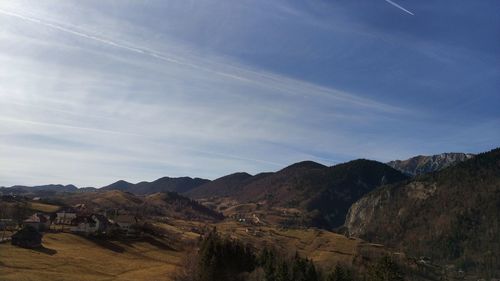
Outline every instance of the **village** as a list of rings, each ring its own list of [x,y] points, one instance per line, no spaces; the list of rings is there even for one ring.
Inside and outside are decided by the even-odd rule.
[[[39,197],[12,195],[1,195],[0,202],[4,207],[0,216],[0,243],[10,243],[16,246],[33,249],[43,247],[42,240],[45,233],[69,233],[93,239],[104,240],[108,239],[123,240],[138,239],[147,234],[151,234],[155,236],[165,236],[165,231],[154,227],[152,222],[168,223],[169,217],[163,216],[153,216],[134,214],[122,208],[118,209],[108,208],[92,208],[83,203],[68,205],[48,205]],[[255,212],[243,213],[235,212],[225,218],[229,221],[233,221],[249,235],[259,237],[263,235],[260,227],[267,225]],[[202,234],[204,230],[197,227],[189,227],[189,231]],[[45,208],[34,208],[34,206],[45,206]]]
[[[108,237],[118,237],[137,238],[141,236],[143,230],[141,225],[141,221],[138,217],[115,210],[111,212],[96,213],[86,208],[85,204],[76,204],[78,205],[60,207],[56,211],[50,212],[37,211],[30,214],[26,212],[27,217],[21,220],[12,218],[4,218],[0,219],[0,243],[9,241],[14,245],[26,248],[37,248],[42,246],[42,238],[44,233],[53,232],[66,232],[86,236],[99,237],[103,238]]]

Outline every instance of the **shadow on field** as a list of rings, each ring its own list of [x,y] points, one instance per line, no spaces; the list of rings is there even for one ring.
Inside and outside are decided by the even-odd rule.
[[[140,242],[144,242],[148,243],[153,246],[162,250],[178,251],[176,249],[172,248],[172,247],[161,240],[151,236],[146,236],[141,238],[133,239],[125,239],[121,241],[124,244],[130,247],[134,247],[134,243]]]
[[[121,247],[121,246],[114,243],[112,241],[101,238],[92,237],[88,237],[82,236],[83,237],[89,241],[103,248],[113,251],[113,252],[122,253],[125,251],[125,248]]]
[[[45,246],[41,246],[41,247],[31,249],[34,251],[45,254],[50,255],[51,255],[51,256],[56,254],[57,252],[57,250],[52,249],[44,247]]]
[[[151,245],[163,250],[166,250],[177,251],[169,245],[164,242],[153,237],[147,236],[148,237],[144,237],[143,240]]]
[[[142,242],[148,243],[153,246],[159,249],[163,250],[178,251],[166,243],[166,242],[151,236],[147,236],[139,238],[132,239],[128,238],[116,240],[116,237],[112,240],[107,239],[103,237],[81,236],[83,238],[103,248],[110,250],[114,252],[121,253],[125,252],[125,248],[117,243],[119,243],[127,246],[133,248],[135,243]]]

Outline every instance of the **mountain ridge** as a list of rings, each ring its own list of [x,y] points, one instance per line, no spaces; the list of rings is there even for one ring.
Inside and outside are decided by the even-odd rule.
[[[434,172],[438,171],[469,159],[476,155],[468,153],[462,153],[452,152],[450,153],[444,153],[433,155],[425,156],[427,155],[421,155],[415,156],[405,160],[395,160],[385,163],[388,165],[408,175],[413,176]]]
[[[300,210],[301,216],[292,219],[288,223],[293,225],[297,224],[302,226],[307,225],[331,229],[343,225],[348,209],[352,203],[374,188],[385,183],[392,183],[407,179],[407,176],[383,163],[371,160],[358,159],[330,167],[311,161],[303,161],[288,166],[276,172],[260,174],[253,176],[246,174],[242,175],[237,173],[223,177],[189,191],[186,195],[198,199],[216,197],[226,197],[241,204],[257,204],[266,208],[289,209]],[[245,212],[253,212],[252,208]]]
[[[147,194],[151,194],[159,192],[172,192],[183,193],[203,184],[210,182],[210,180],[200,178],[182,177],[170,178],[172,177],[163,177],[151,182],[143,181],[135,184],[122,180],[116,182],[106,186],[100,188],[99,190],[103,191],[110,190],[119,190],[133,193],[142,195]]]

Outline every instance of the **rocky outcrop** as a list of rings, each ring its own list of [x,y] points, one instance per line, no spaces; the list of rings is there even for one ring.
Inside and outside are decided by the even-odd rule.
[[[428,156],[424,156],[420,155],[406,160],[397,160],[388,162],[387,164],[392,167],[408,175],[413,176],[438,171],[469,159],[475,156],[474,154],[458,153],[444,153],[436,155]]]
[[[347,234],[348,236],[359,237],[363,236],[367,232],[370,223],[373,219],[377,212],[376,211],[384,202],[388,202],[390,199],[390,192],[381,190],[377,192],[373,192],[365,196],[351,206],[346,217],[346,223],[345,223]]]

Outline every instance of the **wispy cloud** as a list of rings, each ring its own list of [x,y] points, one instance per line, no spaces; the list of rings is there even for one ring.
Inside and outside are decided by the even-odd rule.
[[[347,102],[366,107],[370,107],[386,111],[396,111],[401,110],[396,107],[379,102],[364,98],[335,89],[323,87],[300,81],[287,78],[277,75],[238,66],[234,64],[228,65],[222,65],[216,62],[210,62],[214,66],[196,64],[196,63],[186,61],[176,57],[166,55],[157,51],[145,48],[139,47],[129,43],[120,43],[115,40],[98,36],[87,31],[83,32],[76,29],[66,27],[60,24],[56,24],[51,21],[41,19],[6,10],[0,8],[0,14],[15,17],[35,24],[39,24],[53,29],[107,45],[154,58],[163,61],[193,68],[245,82],[249,82],[261,84],[267,83],[268,87],[274,87],[292,94],[298,91],[294,89],[298,86],[311,88],[310,94],[318,94],[328,98],[332,98],[343,102]],[[219,68],[225,68],[228,70],[222,70]],[[292,85],[289,87],[284,85]]]
[[[453,136],[457,128],[444,123],[423,105],[415,106],[411,102],[426,100],[430,94],[412,87],[427,73],[420,70],[414,77],[402,76],[399,83],[393,83],[395,77],[404,71],[401,66],[412,62],[408,56],[392,58],[393,52],[408,48],[399,41],[372,41],[383,37],[362,35],[373,31],[355,26],[361,33],[339,32],[333,29],[320,33],[316,20],[297,6],[288,11],[289,0],[263,7],[252,1],[245,3],[228,1],[214,7],[191,5],[184,1],[150,4],[123,1],[114,2],[112,9],[103,1],[67,2],[20,2],[0,3],[0,159],[0,185],[60,182],[99,186],[121,178],[132,181],[151,180],[165,175],[176,176],[186,175],[213,178],[237,171],[257,172],[275,170],[296,161],[311,159],[330,164],[361,157],[388,160],[402,155],[409,156],[417,143],[429,144],[428,137]],[[297,35],[305,25],[310,32],[319,32],[306,38]],[[330,15],[320,20],[322,26],[339,26],[327,20],[335,17]],[[262,35],[264,27],[274,29],[275,33]],[[136,5],[147,10],[147,14],[136,13]],[[350,28],[354,18],[341,23]],[[418,64],[416,69],[431,69]],[[499,136],[491,133],[489,140]]]

